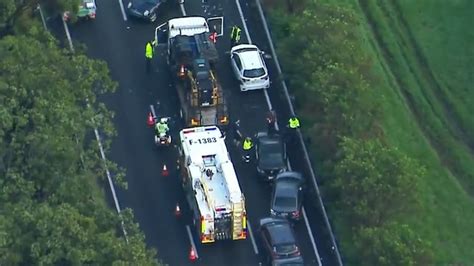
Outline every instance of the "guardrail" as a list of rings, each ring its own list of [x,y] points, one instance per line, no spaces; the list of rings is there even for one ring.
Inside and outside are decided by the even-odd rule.
[[[311,178],[322,212],[324,217],[324,221],[328,229],[333,247],[337,258],[338,264],[342,266],[343,265],[339,250],[334,236],[332,228],[327,215],[317,182],[315,174],[308,154],[307,149],[305,144],[300,130],[298,129],[298,135],[299,143],[301,147],[304,157],[306,165],[311,176]],[[271,52],[276,65],[279,77],[282,77],[283,75],[275,49],[273,43],[271,35],[267,24],[265,15],[262,8],[260,0],[255,0],[259,14],[269,43]],[[292,104],[286,83],[283,78],[281,80],[282,86],[289,109],[291,115],[295,115],[293,104]]]

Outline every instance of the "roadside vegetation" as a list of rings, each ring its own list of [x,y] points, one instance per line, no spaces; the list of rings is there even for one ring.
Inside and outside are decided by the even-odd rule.
[[[322,0],[316,1],[265,0],[273,34],[291,92],[295,95],[298,113],[302,117],[304,134],[312,137],[311,148],[315,165],[321,175],[320,181],[344,260],[349,265],[408,265],[451,264],[470,265],[474,260],[472,249],[474,242],[474,203],[472,198],[474,191],[474,123],[472,119],[474,92],[470,89],[474,81],[473,54],[474,34],[470,28],[472,23],[471,12],[474,8],[474,2],[465,0],[447,2],[437,1]]]
[[[107,205],[100,183],[106,184],[104,167],[93,137],[93,129],[97,127],[104,136],[114,136],[111,114],[104,105],[96,101],[98,95],[115,91],[116,85],[109,77],[109,70],[104,62],[87,58],[84,54],[72,54],[59,46],[57,41],[45,30],[34,13],[37,1],[9,1],[0,2],[0,189],[0,265],[157,265],[156,252],[146,248],[143,234],[139,229],[130,210],[122,212],[123,225],[117,212]],[[107,163],[115,178],[116,183],[124,187],[123,172],[112,161]],[[104,143],[106,150],[111,143]],[[122,233],[122,225],[127,234]]]

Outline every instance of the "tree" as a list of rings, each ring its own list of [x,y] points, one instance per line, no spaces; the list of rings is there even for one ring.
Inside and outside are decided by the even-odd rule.
[[[87,264],[106,265],[118,263],[141,265],[152,265],[156,264],[153,258],[155,254],[153,251],[147,251],[142,237],[133,230],[128,230],[131,234],[128,245],[122,237],[118,236],[116,230],[120,225],[119,219],[109,211],[99,208],[95,210],[96,215],[87,216],[80,213],[78,209],[68,204],[61,204],[54,206],[42,203],[29,205],[21,204],[14,204],[7,209],[3,220],[4,238],[4,246],[0,246],[4,251],[0,257],[0,264],[5,265],[31,265],[35,264],[42,265],[62,265],[66,264],[81,265]]]
[[[340,136],[367,137],[376,135],[380,133],[376,125],[380,112],[373,95],[377,94],[372,86],[373,76],[370,70],[372,65],[362,45],[362,40],[357,29],[359,20],[353,11],[337,6],[316,2],[307,4],[303,11],[294,16],[279,12],[275,16],[278,42],[277,49],[282,56],[283,66],[289,86],[294,93],[299,104],[298,112],[305,121],[308,135],[314,136],[314,147],[318,149],[317,155],[319,160],[333,160],[337,153],[338,142]]]
[[[155,252],[146,248],[143,235],[133,221],[133,216],[128,210],[123,214],[124,224],[127,231],[128,244],[121,230],[121,221],[115,212],[99,203],[102,199],[94,197],[93,192],[96,180],[105,176],[102,161],[98,156],[97,147],[86,142],[86,134],[97,127],[106,138],[114,134],[111,118],[112,114],[101,104],[96,101],[98,95],[114,91],[116,84],[109,77],[108,67],[101,61],[92,60],[81,54],[71,55],[66,51],[59,49],[56,43],[48,33],[33,30],[29,35],[8,36],[0,39],[0,113],[0,186],[2,190],[0,196],[0,265],[81,265],[85,264],[156,265]],[[120,172],[112,171],[115,177],[121,177]],[[116,166],[109,161],[112,170]]]
[[[67,10],[72,11],[78,11],[79,0],[2,0],[0,3],[0,36],[3,36],[13,34],[15,31],[15,27],[18,21],[25,17],[31,16],[36,8],[40,5],[51,13],[54,14],[59,14]]]
[[[377,90],[378,77],[372,72],[372,63],[368,54],[364,38],[364,31],[359,28],[360,19],[354,10],[345,8],[343,4],[317,1],[307,1],[304,8],[296,10],[291,14],[282,10],[273,10],[272,32],[276,38],[277,50],[282,62],[283,71],[291,92],[295,94],[297,112],[303,119],[303,129],[305,134],[312,136],[312,150],[320,175],[324,182],[323,191],[325,198],[333,203],[328,207],[341,239],[347,260],[357,265],[400,265],[429,264],[432,258],[428,244],[419,239],[417,235],[405,225],[396,222],[413,213],[418,209],[419,203],[417,199],[418,181],[426,170],[418,163],[393,147],[385,145],[383,131],[378,124],[381,116],[380,100],[382,96]]]
[[[353,244],[358,255],[358,259],[354,263],[355,265],[394,266],[433,265],[433,254],[430,249],[431,245],[419,237],[415,231],[411,230],[408,225],[400,224],[394,222],[380,227],[358,227],[355,231]]]
[[[419,207],[417,198],[418,186],[418,180],[427,172],[420,164],[395,148],[388,147],[378,140],[358,140],[345,138],[341,144],[343,155],[342,161],[337,163],[331,188],[338,193],[337,203],[344,215],[353,221],[352,225],[378,226],[391,221],[403,214],[410,214]]]

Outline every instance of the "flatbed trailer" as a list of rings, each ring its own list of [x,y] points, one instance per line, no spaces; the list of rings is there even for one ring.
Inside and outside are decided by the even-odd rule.
[[[218,59],[218,54],[215,45],[210,39],[211,33],[206,19],[201,17],[184,17],[171,19],[166,23],[157,27],[155,34],[158,40],[159,31],[165,32],[167,39],[167,43],[168,49],[167,62],[173,77],[174,84],[176,88],[180,102],[180,116],[184,121],[186,127],[216,125],[222,128],[229,124],[229,116],[224,94],[222,87],[218,81],[215,69],[215,64]]]

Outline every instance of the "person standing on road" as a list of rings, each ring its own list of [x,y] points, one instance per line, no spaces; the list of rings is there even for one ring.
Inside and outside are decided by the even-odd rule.
[[[277,133],[276,124],[276,113],[272,108],[267,114],[266,119],[267,125],[267,129],[268,135],[272,135]]]
[[[154,41],[148,41],[146,44],[145,50],[146,66],[146,71],[148,74],[151,70],[153,55],[154,55],[153,46],[157,45],[156,44],[156,41],[152,40]]]
[[[241,35],[241,29],[236,25],[235,24],[232,28],[231,33],[231,37],[230,35],[231,41],[231,48],[237,44],[239,43]]]
[[[243,142],[242,146],[244,154],[243,157],[244,162],[249,163],[250,161],[251,155],[251,151],[253,147],[253,143],[251,138],[250,137],[246,137]]]
[[[239,147],[241,142],[243,139],[242,133],[240,131],[240,120],[238,120],[236,121],[230,125],[233,137],[234,144],[238,147]]]
[[[287,126],[288,130],[288,135],[287,133],[288,142],[293,143],[297,140],[296,139],[297,129],[300,128],[300,123],[298,118],[294,115],[289,118]]]

